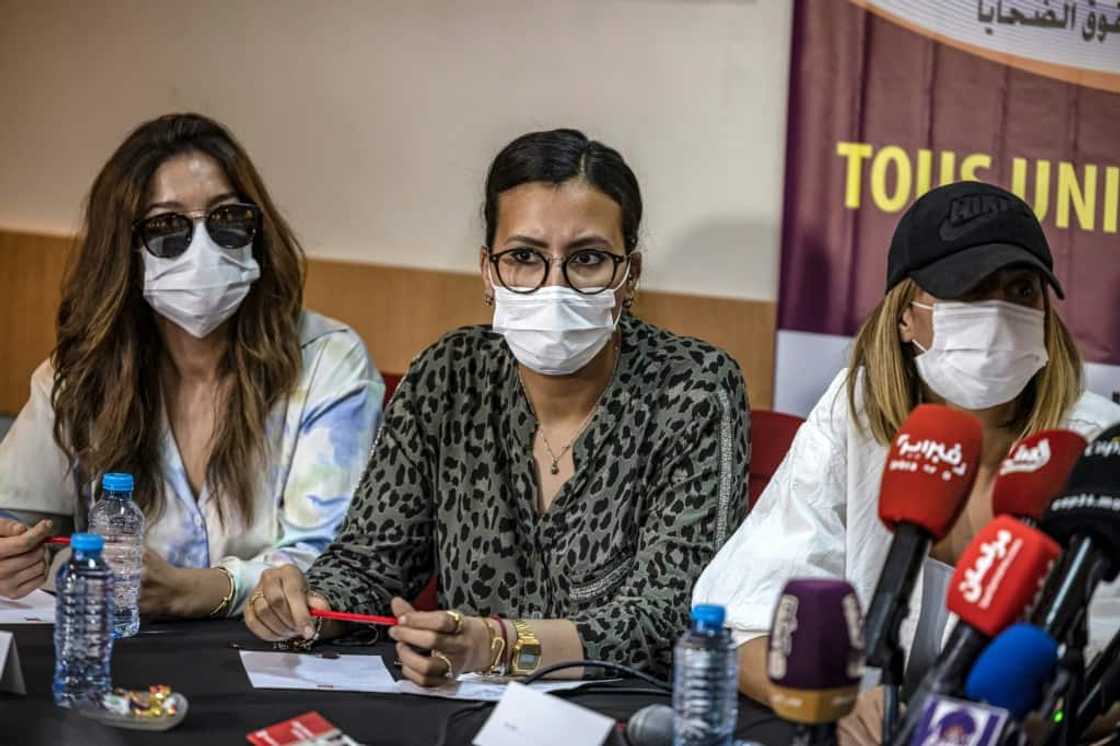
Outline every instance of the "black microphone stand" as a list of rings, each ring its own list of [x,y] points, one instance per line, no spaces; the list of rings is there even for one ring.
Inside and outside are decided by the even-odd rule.
[[[1085,660],[1084,651],[1088,641],[1086,610],[1082,607],[1070,630],[1070,634],[1058,666],[1058,671],[1047,698],[1048,707],[1043,707],[1042,712],[1049,713],[1050,729],[1044,742],[1045,746],[1073,746],[1078,742],[1081,730],[1078,724],[1078,710],[1084,695]],[[1057,711],[1059,699],[1061,703],[1061,721],[1055,725],[1052,720]]]
[[[1047,716],[1049,729],[1043,742],[1046,746],[1074,745],[1080,736],[1078,710],[1084,695],[1085,670],[1084,649],[1087,644],[1087,610],[1096,584],[1110,575],[1112,558],[1089,535],[1075,534],[1068,543],[1068,548],[1046,582],[1042,592],[1045,601],[1032,615],[1031,622],[1044,630],[1065,647],[1040,712]],[[1055,724],[1054,719],[1061,701],[1061,719]]]
[[[909,613],[909,597],[928,551],[931,537],[925,530],[911,524],[900,524],[897,528],[865,620],[866,666],[880,668],[881,676],[880,682],[884,687],[884,708],[882,724],[882,743],[889,745],[893,740],[898,729],[900,689],[904,679],[905,658],[899,638],[901,625]]]
[[[890,647],[888,665],[881,670],[881,682],[884,687],[884,709],[882,727],[882,744],[888,744],[892,742],[897,731],[900,712],[900,693],[904,678],[904,655],[901,646],[896,643]]]
[[[1030,746],[1025,734],[1023,730],[1017,722],[1013,719],[1009,717],[1002,731],[997,737],[997,743],[1001,746]]]
[[[1083,697],[1085,666],[1084,649],[1088,642],[1086,614],[1083,610],[1071,631],[1071,638],[1067,644],[1059,665],[1069,681],[1062,699],[1062,720],[1047,742],[1047,746],[1074,746],[1078,741],[1081,730],[1078,726],[1078,709]]]

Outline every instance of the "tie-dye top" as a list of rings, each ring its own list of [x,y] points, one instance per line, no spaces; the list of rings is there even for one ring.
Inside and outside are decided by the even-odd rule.
[[[202,568],[221,565],[230,570],[236,582],[231,614],[237,614],[265,568],[292,562],[305,570],[333,539],[366,464],[372,436],[380,420],[384,385],[358,335],[344,324],[305,310],[300,323],[302,374],[293,393],[274,408],[266,423],[266,464],[254,501],[252,522],[248,526],[234,517],[220,522],[214,497],[206,487],[196,499],[164,412],[163,455],[165,507],[146,533],[146,544],[176,566]],[[53,440],[54,414],[49,400],[54,372],[47,361],[32,376],[31,397],[0,446],[0,509],[74,516],[80,530],[87,511],[76,510],[80,498],[88,509],[95,484],[69,470],[66,457]]]

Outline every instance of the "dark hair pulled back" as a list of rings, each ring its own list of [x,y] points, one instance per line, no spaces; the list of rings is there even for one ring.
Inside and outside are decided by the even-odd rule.
[[[543,182],[558,185],[573,179],[581,179],[616,202],[621,207],[624,248],[628,254],[637,246],[642,212],[642,201],[637,178],[617,150],[588,138],[581,132],[571,128],[523,134],[506,146],[493,161],[486,180],[484,214],[487,247],[493,246],[498,220],[498,199],[501,193],[526,183]]]

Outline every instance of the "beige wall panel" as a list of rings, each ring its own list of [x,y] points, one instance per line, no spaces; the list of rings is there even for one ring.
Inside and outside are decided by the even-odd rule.
[[[55,343],[55,325],[60,296],[60,285],[70,239],[62,237],[42,236],[0,231],[0,412],[16,413],[28,397],[30,374],[49,354]]]
[[[447,331],[463,325],[487,322],[491,312],[482,302],[482,286],[477,275],[313,259],[309,261],[305,305],[353,326],[365,341],[377,367],[386,372],[403,373],[412,357]],[[0,231],[0,412],[16,413],[27,399],[29,374],[52,350],[60,284],[70,239]],[[763,408],[771,406],[776,304],[766,301],[749,301],[644,291],[635,309],[639,316],[675,332],[704,339],[727,350],[742,366],[753,406]]]
[[[0,0],[0,225],[32,233],[71,234],[80,224],[79,207],[97,172],[132,128],[152,117],[172,111],[199,111],[227,124],[249,151],[279,206],[314,258],[470,273],[482,235],[479,212],[487,166],[501,147],[520,133],[555,127],[576,127],[620,149],[636,170],[643,192],[644,287],[651,290],[740,299],[776,299],[793,0],[284,0]]]

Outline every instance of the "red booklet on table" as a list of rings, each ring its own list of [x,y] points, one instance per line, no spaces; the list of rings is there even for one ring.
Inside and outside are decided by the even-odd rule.
[[[316,711],[310,711],[299,716],[248,734],[245,738],[255,746],[361,746]]]

